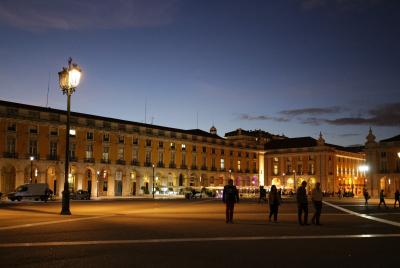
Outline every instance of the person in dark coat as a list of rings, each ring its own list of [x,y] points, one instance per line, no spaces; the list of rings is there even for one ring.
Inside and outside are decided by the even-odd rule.
[[[226,223],[233,223],[234,204],[239,202],[239,196],[237,188],[233,185],[233,181],[234,180],[230,179],[228,181],[228,185],[224,186],[222,201],[226,204]]]
[[[298,208],[298,223],[301,225],[309,225],[308,222],[308,200],[306,190],[307,182],[305,181],[303,181],[301,185],[297,190],[296,196]],[[302,214],[304,211],[304,221],[302,221]]]
[[[317,225],[321,225],[320,222],[320,217],[322,208],[322,204],[323,194],[320,187],[320,182],[317,182],[314,189],[312,191],[311,197],[314,208],[314,214],[312,218],[312,223]]]
[[[394,208],[396,208],[396,203],[398,203],[400,209],[400,199],[399,201],[400,197],[400,193],[398,189],[395,191],[394,197],[395,201],[394,204]]]
[[[384,198],[385,197],[384,192],[384,190],[381,190],[379,197],[380,197],[379,207],[379,209],[382,203],[383,203],[385,207],[386,208],[387,208]]]
[[[279,206],[281,202],[281,197],[277,190],[276,186],[274,185],[272,185],[271,190],[268,196],[269,205],[270,209],[269,217],[269,221],[271,221],[272,214],[274,217],[274,222],[277,222],[277,218]]]
[[[266,203],[267,202],[266,195],[266,191],[264,187],[265,186],[260,186],[260,190],[258,203],[262,202]]]
[[[365,201],[365,206],[369,207],[368,206],[368,201],[370,197],[368,192],[366,188],[364,188],[363,193],[363,194]]]

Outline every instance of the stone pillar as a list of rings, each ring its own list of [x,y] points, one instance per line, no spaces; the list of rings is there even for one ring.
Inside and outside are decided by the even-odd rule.
[[[96,171],[95,173],[94,171],[94,174],[91,180],[92,180],[91,193],[91,197],[96,197],[98,196],[98,192],[99,176]]]
[[[259,180],[259,186],[264,186],[266,183],[265,178],[265,174],[264,169],[265,171],[264,165],[265,161],[264,159],[264,155],[265,154],[262,153],[258,154],[259,158],[259,172],[258,176]]]
[[[108,174],[108,183],[107,196],[113,197],[114,195],[115,197],[115,177],[112,173]]]
[[[20,186],[20,185],[24,184],[24,178],[25,174],[24,170],[16,170],[15,186],[16,187]]]
[[[62,196],[62,193],[64,189],[64,186],[65,176],[64,172],[60,172],[60,176],[58,179],[57,177],[57,181],[58,195],[61,199]]]
[[[79,172],[79,173],[76,174],[77,181],[76,186],[77,187],[76,190],[84,189],[83,188],[83,174]]]

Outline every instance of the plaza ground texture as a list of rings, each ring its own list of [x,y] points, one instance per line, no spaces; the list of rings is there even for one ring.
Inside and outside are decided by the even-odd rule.
[[[388,208],[377,208],[378,200],[371,200],[367,209],[362,199],[338,198],[325,199],[321,221],[322,226],[299,226],[297,222],[296,205],[293,198],[283,199],[277,223],[268,223],[268,206],[264,203],[257,203],[257,199],[244,199],[235,207],[234,224],[225,224],[224,204],[219,199],[176,200],[166,199],[96,200],[71,202],[71,216],[60,216],[61,202],[55,201],[46,203],[30,201],[15,203],[3,200],[0,204],[0,267],[250,267],[255,265],[270,267],[387,267],[399,264],[400,258],[397,252],[400,239],[400,209],[393,209],[393,200],[387,200]],[[314,209],[310,206],[310,219]]]

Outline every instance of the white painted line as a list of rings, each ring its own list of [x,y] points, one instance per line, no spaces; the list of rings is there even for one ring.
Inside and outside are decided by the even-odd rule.
[[[365,214],[361,214],[347,209],[341,207],[325,201],[322,201],[327,205],[337,209],[350,214],[356,216],[364,218],[378,222],[383,223],[394,226],[399,227],[400,227],[400,223],[398,222],[387,220],[379,218]]]
[[[5,230],[19,229],[23,228],[27,228],[31,227],[47,225],[64,223],[80,221],[86,220],[103,218],[115,216],[116,215],[104,215],[100,216],[95,216],[89,217],[77,218],[62,220],[58,220],[43,222],[34,223],[18,225],[8,226],[0,227],[0,231]]]
[[[58,220],[43,222],[34,223],[17,225],[0,227],[0,231],[5,230],[9,230],[25,228],[48,225],[64,223],[80,221],[103,218],[119,216],[126,216],[122,214],[139,214],[144,212],[148,212],[149,210],[160,209],[161,209],[161,207],[151,207],[143,209],[123,212],[122,213],[106,215],[93,216],[89,217],[76,218],[70,219]],[[210,201],[209,199],[206,199],[195,202],[189,204],[200,204],[205,203]],[[168,209],[176,205],[174,204],[169,205],[171,206],[166,206],[162,208],[166,208]],[[150,213],[155,213],[151,211],[150,211]],[[63,217],[65,216],[60,216]]]
[[[150,239],[124,240],[104,240],[82,241],[69,241],[47,242],[23,243],[0,243],[0,248],[25,247],[38,247],[61,246],[93,245],[129,244],[150,244],[173,243],[198,242],[230,241],[249,241],[272,240],[294,240],[317,239],[351,239],[374,238],[395,238],[400,237],[400,234],[360,234],[358,235],[331,235],[309,236],[267,236],[245,237],[220,237],[198,238],[184,238]]]

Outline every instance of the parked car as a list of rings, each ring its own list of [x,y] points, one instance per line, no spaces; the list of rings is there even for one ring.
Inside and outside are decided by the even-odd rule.
[[[83,190],[79,190],[70,194],[70,198],[74,200],[90,200],[90,193],[87,191]]]
[[[47,183],[31,183],[29,184],[24,184],[18,187],[15,191],[8,194],[7,197],[12,201],[16,201],[14,200],[20,201],[23,199],[28,199],[41,200],[47,202],[47,201],[52,193]]]

